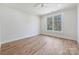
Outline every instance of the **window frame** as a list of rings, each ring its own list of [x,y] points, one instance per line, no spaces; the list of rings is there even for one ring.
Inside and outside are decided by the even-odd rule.
[[[52,17],[53,20],[53,18],[54,17],[50,16],[46,18],[46,31],[51,32],[53,30],[53,26],[52,25],[52,30],[48,30],[47,27],[48,26],[47,22],[48,18]],[[52,19],[52,23],[53,25],[53,21]]]
[[[52,24],[53,22],[52,30],[47,30],[47,24],[46,27],[46,31],[49,32],[61,33],[63,32],[63,20],[64,18],[63,13],[58,13],[60,14],[55,14],[51,16],[48,16],[46,19],[46,25],[47,23],[47,18],[52,17]],[[54,17],[58,15],[61,15],[61,31],[55,31],[54,28]]]

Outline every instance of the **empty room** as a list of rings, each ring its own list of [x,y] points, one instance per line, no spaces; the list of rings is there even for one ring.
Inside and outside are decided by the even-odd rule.
[[[79,4],[77,3],[0,3],[0,45],[1,43],[0,51],[0,55],[79,55]]]

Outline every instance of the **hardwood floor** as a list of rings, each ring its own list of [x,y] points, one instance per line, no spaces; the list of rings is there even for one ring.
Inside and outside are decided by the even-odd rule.
[[[62,39],[57,38],[53,37],[52,37],[41,35],[37,36],[31,38],[27,38],[12,42],[4,44],[2,44],[1,49],[1,55],[79,55],[79,47],[76,42],[72,40]]]

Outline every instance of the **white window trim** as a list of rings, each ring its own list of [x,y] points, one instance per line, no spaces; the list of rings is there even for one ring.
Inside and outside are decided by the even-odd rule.
[[[48,16],[46,19],[46,31],[49,32],[54,31],[52,30],[47,30],[47,18],[52,17],[52,19],[54,18],[52,16]],[[52,21],[53,21],[54,20],[52,20]],[[52,26],[52,28],[53,28],[53,27]]]
[[[52,26],[53,30],[47,30],[47,24],[46,26],[46,31],[49,32],[58,33],[62,33],[63,31],[63,27],[64,23],[63,22],[64,18],[63,14],[65,13],[58,13],[60,14],[56,14],[52,16],[49,16],[46,18],[51,17],[52,17],[53,20],[52,21],[54,22],[54,16],[59,15],[63,16],[61,18],[61,31],[55,31],[54,28],[54,23],[53,24],[53,28]],[[45,22],[47,23],[47,21]]]

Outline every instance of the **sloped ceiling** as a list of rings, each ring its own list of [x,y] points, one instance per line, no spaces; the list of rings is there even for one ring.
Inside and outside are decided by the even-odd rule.
[[[0,4],[1,5],[2,5],[12,8],[23,11],[30,14],[37,15],[42,15],[52,12],[56,12],[54,11],[60,10],[65,8],[72,7],[76,6],[78,4],[72,3],[43,3],[44,5],[44,7],[40,7],[40,5],[39,5],[35,7],[35,5],[38,3],[3,3],[5,4]]]

